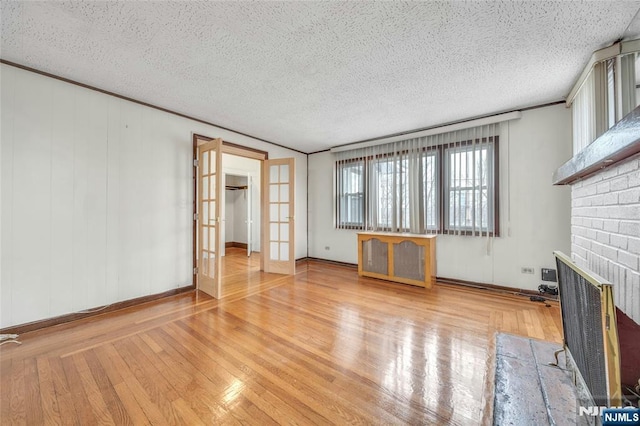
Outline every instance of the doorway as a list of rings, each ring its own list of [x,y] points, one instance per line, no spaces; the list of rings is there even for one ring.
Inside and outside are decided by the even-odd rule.
[[[224,229],[222,229],[223,235],[224,246],[221,251],[222,256],[226,256],[226,249],[231,248],[240,248],[246,250],[247,256],[250,256],[252,251],[252,224],[253,224],[251,207],[252,201],[252,195],[249,186],[250,177],[236,175],[225,173],[224,180],[225,189],[224,194],[224,210],[223,215]]]
[[[225,242],[229,242],[229,251],[243,250],[249,265],[257,263],[250,258],[259,251],[259,271],[286,274],[295,274],[294,244],[294,189],[295,171],[293,158],[268,160],[266,152],[240,146],[225,141],[193,134],[194,158],[194,215],[193,248],[194,282],[197,288],[216,298],[223,298],[223,274],[229,276],[233,271],[223,267],[222,260],[227,249]],[[243,197],[239,208],[247,211],[245,219],[240,219],[236,226],[235,198]],[[227,216],[227,185],[230,191],[246,191],[241,194],[229,194],[229,202],[234,201],[233,209]],[[241,229],[237,235],[245,234],[247,243],[236,241],[236,229]],[[227,232],[232,237],[230,242],[226,237]],[[225,263],[234,264],[230,258]],[[245,244],[247,248],[235,246]],[[245,274],[245,282],[250,283]]]
[[[224,225],[221,229],[222,239],[221,255],[225,256],[228,248],[240,248],[245,250],[247,256],[254,254],[260,255],[261,246],[261,161],[231,154],[223,153],[222,158],[223,183],[224,189],[221,202],[224,207],[221,213]]]

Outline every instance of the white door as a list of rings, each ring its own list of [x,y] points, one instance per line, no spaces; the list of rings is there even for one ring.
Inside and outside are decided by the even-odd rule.
[[[263,212],[264,233],[265,237],[263,244],[264,249],[262,259],[265,272],[288,274],[295,274],[294,230],[295,226],[294,215],[294,184],[295,174],[293,157],[284,159],[265,160],[263,166],[263,186],[265,205]]]
[[[198,153],[198,256],[198,289],[216,298],[221,298],[221,260],[219,251],[220,243],[220,223],[221,195],[223,188],[221,183],[222,139],[215,139],[198,146]]]

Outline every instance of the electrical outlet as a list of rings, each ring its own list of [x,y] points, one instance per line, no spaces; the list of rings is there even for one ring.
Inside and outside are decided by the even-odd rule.
[[[541,279],[544,281],[557,282],[557,274],[555,269],[546,268],[542,268],[541,271]]]
[[[521,267],[521,273],[526,274],[534,274],[534,268],[530,267]]]

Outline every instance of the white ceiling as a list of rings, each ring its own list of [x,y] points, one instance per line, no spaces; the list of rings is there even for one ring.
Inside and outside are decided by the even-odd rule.
[[[564,99],[593,51],[624,37],[635,37],[639,25],[631,23],[640,6],[640,1],[579,1],[363,2],[23,2],[1,1],[1,58],[175,111],[309,153],[341,144]]]

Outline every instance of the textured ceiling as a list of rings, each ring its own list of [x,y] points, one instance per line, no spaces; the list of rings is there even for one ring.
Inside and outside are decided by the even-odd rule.
[[[633,37],[638,25],[630,25],[640,6],[640,1],[611,1],[380,2],[21,2],[1,1],[1,58],[172,110],[306,152],[311,152],[350,142],[564,99],[593,51],[624,37]]]

